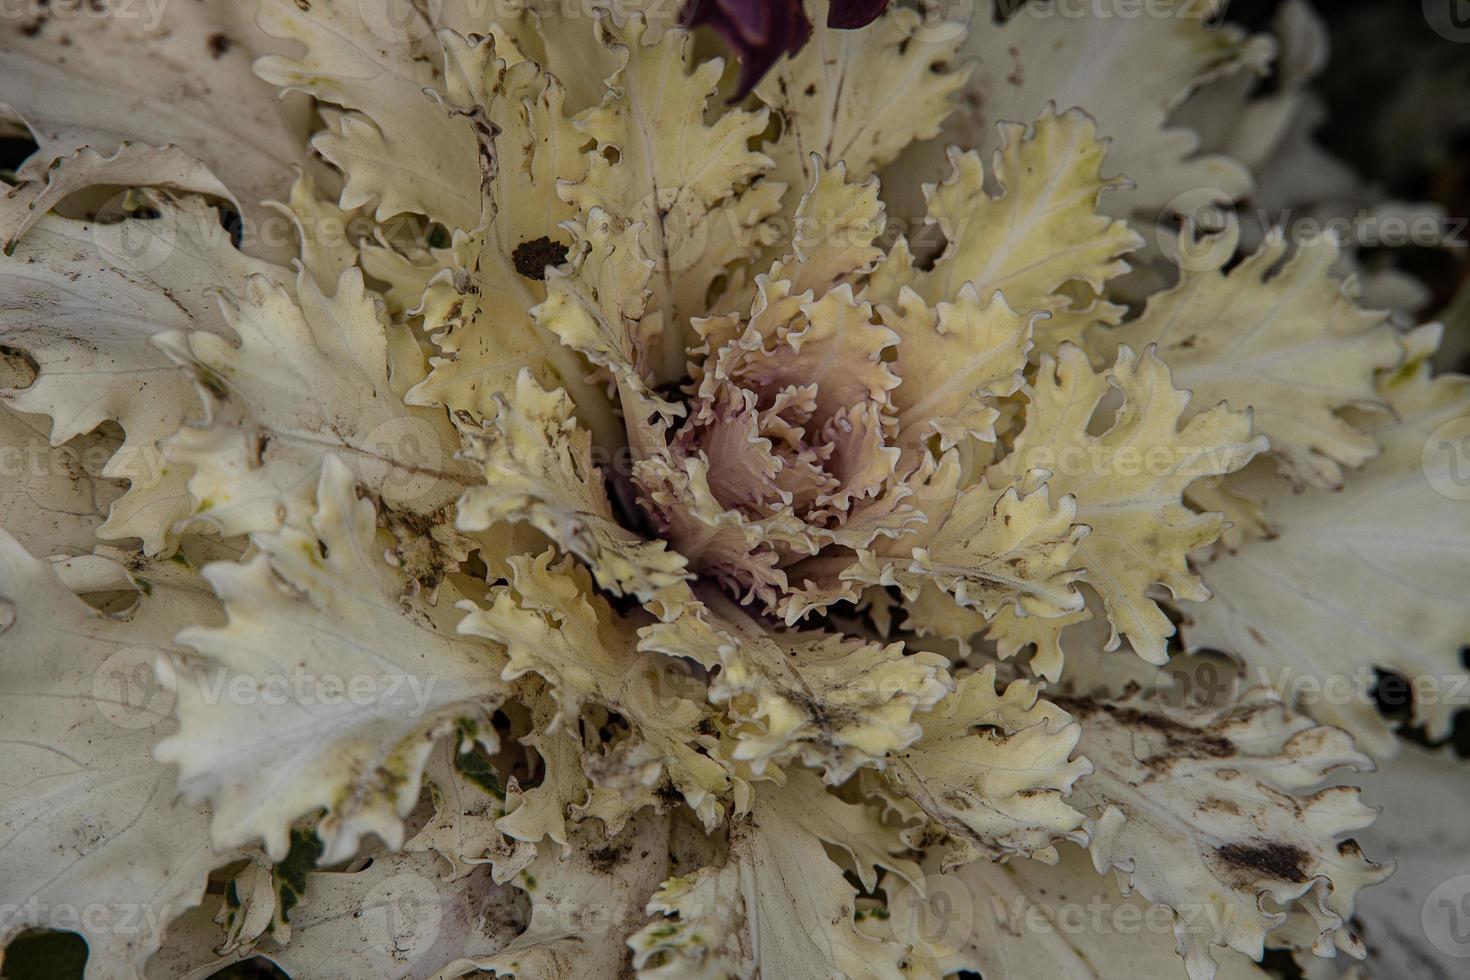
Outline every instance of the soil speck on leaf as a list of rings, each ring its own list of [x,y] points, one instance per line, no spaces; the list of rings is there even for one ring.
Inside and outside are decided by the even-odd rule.
[[[528,278],[539,281],[545,280],[545,267],[559,265],[566,261],[568,254],[567,246],[546,236],[525,242],[517,246],[512,253],[513,263],[518,273]]]

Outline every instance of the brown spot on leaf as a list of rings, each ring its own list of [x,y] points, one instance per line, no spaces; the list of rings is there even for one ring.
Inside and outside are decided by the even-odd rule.
[[[1225,862],[1235,868],[1294,883],[1306,882],[1307,876],[1304,867],[1310,859],[1308,853],[1300,847],[1257,838],[1247,842],[1236,842],[1222,845],[1216,849],[1217,855]]]
[[[1221,812],[1238,816],[1241,812],[1239,807],[1234,801],[1211,796],[1203,800],[1199,808],[1203,812]]]
[[[620,863],[624,856],[624,850],[614,845],[610,845],[594,849],[588,853],[588,861],[596,869],[605,873],[611,872]]]
[[[544,281],[546,267],[559,265],[567,260],[568,252],[567,246],[546,236],[522,243],[514,249],[512,255],[513,263],[518,273],[528,278],[538,281]]]
[[[1149,729],[1163,736],[1167,742],[1171,757],[1204,758],[1229,758],[1236,754],[1236,746],[1227,738],[1175,721],[1161,713],[1152,713],[1087,697],[1060,697],[1055,699],[1057,704],[1078,717],[1085,717],[1103,712],[1119,724],[1136,728]],[[1153,766],[1154,758],[1144,762]]]

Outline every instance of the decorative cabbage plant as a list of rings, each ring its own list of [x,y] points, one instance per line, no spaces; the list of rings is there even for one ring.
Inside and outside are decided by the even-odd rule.
[[[1470,631],[1470,518],[1460,461],[1470,384],[1430,370],[1438,326],[1411,327],[1403,280],[1354,274],[1356,254],[1340,240],[1220,225],[1250,195],[1307,211],[1320,28],[1304,4],[1288,4],[1275,37],[1216,23],[1210,3],[1159,1],[1141,18],[1058,16],[1010,3],[1003,19],[897,6],[860,30],[837,30],[810,7],[811,37],[738,99],[741,68],[667,6],[288,0],[101,1],[7,22],[0,71],[8,133],[34,143],[0,205],[4,394],[0,414],[0,938],[17,950],[48,930],[81,934],[88,978],[199,977],[262,956],[293,977],[846,978],[1263,977],[1267,949],[1293,952],[1316,977],[1364,954],[1365,906],[1392,868],[1357,844],[1377,814],[1338,771],[1397,765],[1399,720],[1447,733]],[[1383,676],[1414,681],[1410,717],[1385,717],[1373,697]]]

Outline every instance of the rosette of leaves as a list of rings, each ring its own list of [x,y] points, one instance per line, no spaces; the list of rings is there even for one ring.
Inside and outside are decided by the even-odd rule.
[[[222,1],[171,7],[161,27],[110,16],[7,33],[8,118],[36,144],[0,205],[5,460],[21,459],[0,495],[0,835],[2,939],[67,929],[86,940],[88,978],[206,976],[233,961],[263,956],[293,977],[882,977],[1116,975],[1259,976],[1266,949],[1360,957],[1355,897],[1389,873],[1354,842],[1376,813],[1333,773],[1393,758],[1393,729],[1371,706],[1301,703],[1299,679],[1378,669],[1450,681],[1470,626],[1461,596],[1470,525],[1447,460],[1420,451],[1467,413],[1466,382],[1428,372],[1438,328],[1399,332],[1335,273],[1343,246],[1271,237],[1229,269],[1163,266],[1137,226],[1140,209],[1204,169],[1243,196],[1251,175],[1168,119],[1201,86],[1263,68],[1274,42],[1171,12],[1142,59],[1114,23],[946,22],[900,7],[859,31],[818,26],[738,104],[726,101],[739,72],[658,12],[261,0],[247,12]],[[1205,647],[1253,682],[1182,699],[1171,670]],[[1131,935],[1039,927],[1092,900],[1163,924]],[[1100,50],[1118,71],[1085,86],[1058,49]],[[1119,281],[1145,265],[1167,282],[1130,309]],[[1426,700],[1413,719],[1444,734],[1450,706]]]

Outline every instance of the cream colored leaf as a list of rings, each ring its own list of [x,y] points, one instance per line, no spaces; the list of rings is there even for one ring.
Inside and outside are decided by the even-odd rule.
[[[274,530],[285,521],[303,521],[311,512],[313,494],[325,456],[335,453],[386,509],[430,516],[445,510],[473,479],[471,467],[453,457],[459,443],[458,433],[441,411],[406,407],[401,394],[424,374],[418,344],[401,328],[386,326],[358,268],[347,270],[329,297],[303,269],[297,284],[297,296],[257,276],[245,281],[241,300],[225,304],[225,315],[240,343],[203,331],[164,334],[154,341],[178,363],[192,369],[208,410],[204,423],[186,426],[164,443],[165,462],[193,467],[188,489],[195,502],[193,519],[209,523],[228,535]]]
[[[1050,350],[1096,320],[1115,322],[1122,310],[1107,303],[1076,304],[1063,286],[1080,283],[1090,295],[1100,295],[1108,281],[1129,270],[1121,256],[1140,247],[1143,240],[1124,223],[1098,213],[1099,199],[1126,182],[1102,176],[1106,147],[1090,118],[1078,110],[1060,114],[1048,105],[1028,127],[1021,122],[1003,124],[989,180],[1003,190],[997,197],[986,191],[987,177],[980,153],[950,150],[950,170],[943,183],[925,186],[929,220],[942,232],[946,247],[929,272],[905,269],[906,252],[896,253],[874,278],[874,289],[885,303],[895,301],[899,284],[907,282],[931,304],[955,300],[964,284],[971,283],[987,303],[996,290],[1003,292],[1010,307],[1021,313],[1045,311],[1051,318],[1036,327],[1038,345]]]
[[[788,280],[792,295],[809,291],[819,298],[841,283],[853,284],[857,278],[873,269],[885,253],[875,242],[885,231],[885,213],[875,175],[857,183],[849,179],[849,166],[840,158],[829,165],[816,158],[811,163],[813,172],[796,207],[792,225],[790,250],[770,272],[771,280]]]
[[[696,234],[698,263],[676,277],[674,284],[674,309],[690,316],[695,334],[700,333],[699,320],[706,315],[748,311],[754,294],[754,280],[763,269],[762,264],[789,235],[789,226],[784,224],[780,206],[787,187],[779,182],[761,179],[756,181],[742,193],[725,200],[714,208]]]
[[[917,717],[924,730],[923,738],[894,757],[887,773],[894,789],[910,798],[956,844],[943,859],[946,868],[973,860],[992,860],[1007,854],[1032,854],[1064,836],[1077,837],[1084,817],[1061,799],[1093,768],[1086,760],[1072,757],[1082,733],[1066,712],[1039,698],[1039,684],[1017,679],[997,693],[994,664],[961,679],[955,691],[930,712]],[[924,829],[916,829],[905,835],[914,845],[923,845]]]
[[[335,870],[315,870],[305,876],[306,888],[294,909],[289,943],[263,942],[256,952],[299,980],[332,980],[339,977],[393,977],[399,980],[418,980],[463,975],[449,970],[469,957],[488,956],[506,947],[524,924],[514,905],[515,889],[494,881],[489,866],[480,866],[465,877],[451,879],[445,862],[435,854],[375,851],[366,866]]]
[[[1283,472],[1296,483],[1336,490],[1343,485],[1343,467],[1359,467],[1378,452],[1373,438],[1336,414],[1342,408],[1380,405],[1374,374],[1396,364],[1402,355],[1386,314],[1360,309],[1355,302],[1356,285],[1338,279],[1331,273],[1343,250],[1327,237],[1299,244],[1288,258],[1286,237],[1278,232],[1267,239],[1258,251],[1224,274],[1216,271],[1185,272],[1177,287],[1151,297],[1141,316],[1118,329],[1095,334],[1095,347],[1110,346],[1114,340],[1138,349],[1154,343],[1178,385],[1193,392],[1196,408],[1224,402],[1239,410],[1251,409],[1255,431],[1266,436]]]
[[[519,877],[515,885],[531,897],[530,925],[494,956],[468,958],[451,963],[442,974],[445,980],[487,970],[496,976],[521,980],[614,980],[631,975],[630,953],[623,940],[644,920],[643,907],[668,872],[671,837],[668,818],[645,811],[620,834],[606,840],[584,830],[565,855],[543,852]]]
[[[620,595],[633,594],[646,602],[658,600],[668,603],[668,614],[686,589],[684,559],[660,542],[642,540],[617,522],[602,484],[601,471],[594,465],[589,434],[576,425],[571,401],[564,391],[546,391],[535,382],[528,370],[521,371],[513,400],[502,400],[496,416],[471,441],[466,457],[484,467],[487,485],[467,490],[457,507],[459,528],[478,532],[504,520],[528,522],[589,565],[599,585]]]
[[[981,483],[960,490],[957,451],[950,451],[925,481],[910,479],[928,522],[913,534],[882,545],[880,550],[859,552],[859,561],[841,574],[844,580],[870,585],[897,586],[910,598],[927,585],[936,585],[951,595],[957,603],[993,618],[1004,607],[1013,606],[1026,616],[1056,617],[1081,607],[1082,599],[1074,587],[1076,554],[1088,531],[1077,524],[1077,501],[1063,495],[1054,506],[1045,487],[1021,493],[1015,485],[999,491]]]
[[[226,933],[215,920],[215,915],[224,905],[223,896],[206,896],[205,903],[186,912],[171,923],[161,948],[149,959],[144,976],[149,980],[205,980],[234,963],[250,957],[250,951],[240,948],[221,953],[221,944],[226,941]]]
[[[561,710],[544,687],[532,702],[533,733],[522,739],[523,745],[534,750],[540,758],[542,767],[541,778],[536,785],[523,790],[513,778],[506,791],[506,814],[496,822],[496,829],[511,838],[534,845],[549,837],[565,854],[570,846],[571,823],[568,816],[585,806],[589,795],[589,782],[582,767],[583,746],[574,726],[561,726],[552,731],[552,723]]]
[[[1470,872],[1470,844],[1463,815],[1470,806],[1470,788],[1465,761],[1448,745],[1433,751],[1409,744],[1391,764],[1353,778],[1368,803],[1383,806],[1378,820],[1359,837],[1366,851],[1395,863],[1395,873],[1383,885],[1361,893],[1355,907],[1370,936],[1369,947],[1365,968],[1372,977],[1454,977],[1463,964],[1461,934],[1452,933],[1465,878]]]
[[[900,608],[904,611],[903,628],[923,637],[935,636],[954,641],[960,658],[968,654],[972,637],[983,631],[990,620],[981,611],[961,606],[947,593],[934,584],[923,584],[913,598],[893,603],[895,612]],[[883,590],[871,590],[885,596],[889,594]]]
[[[650,344],[657,339],[647,335],[647,325],[643,320],[653,262],[641,257],[636,227],[614,232],[612,216],[595,206],[576,235],[580,253],[572,262],[570,270],[547,269],[547,299],[531,311],[533,318],[561,341],[613,375],[626,402],[636,394],[647,400],[643,383],[649,375],[647,360]]]
[[[602,7],[621,17],[648,5],[647,0],[631,0],[619,5],[595,3],[585,7],[566,8],[556,0],[518,0],[506,10],[497,10],[493,30],[508,62],[514,63],[517,58],[526,58],[540,65],[566,85],[568,111],[575,114],[601,103],[606,91],[605,81],[618,67],[616,53],[604,44],[596,28],[596,19],[588,14]],[[657,34],[661,21],[650,26]]]
[[[186,329],[224,337],[231,330],[220,309],[218,290],[239,290],[250,275],[283,284],[290,280],[286,270],[247,257],[234,249],[214,210],[197,201],[153,198],[146,203],[159,213],[155,220],[129,219],[103,226],[48,215],[22,242],[12,257],[0,259],[0,276],[10,298],[0,316],[0,342],[26,353],[40,369],[32,385],[6,394],[13,409],[52,417],[51,440],[60,445],[113,419],[123,427],[127,439],[102,471],[105,477],[130,480],[130,488],[99,533],[104,539],[142,538],[150,554],[173,547],[172,527],[192,509],[185,486],[191,471],[185,465],[166,466],[157,444],[201,411],[189,378],[150,342],[164,331]]]
[[[1257,84],[1257,79],[1242,75],[1218,79],[1191,96],[1174,117],[1177,121],[1201,134],[1208,149],[1226,154],[1251,168],[1257,184],[1249,199],[1254,214],[1290,217],[1293,223],[1310,213],[1314,222],[1347,220],[1362,228],[1362,222],[1426,221],[1432,226],[1444,217],[1435,208],[1382,200],[1353,166],[1318,145],[1316,136],[1324,121],[1327,108],[1318,91],[1318,78],[1337,52],[1330,51],[1334,42],[1325,19],[1307,0],[1290,0],[1276,8],[1270,25],[1280,47],[1268,85]],[[1411,314],[1430,302],[1420,281],[1394,268],[1363,272],[1364,293],[1373,307]],[[1269,229],[1264,220],[1246,223],[1240,228],[1243,244],[1252,249]],[[1361,268],[1357,257],[1344,258],[1340,273]],[[1403,105],[1419,97],[1405,94]]]
[[[43,217],[73,194],[98,186],[150,186],[217,197],[239,206],[231,193],[204,164],[173,146],[153,147],[124,142],[113,155],[105,156],[86,146],[68,156],[53,160],[42,176],[9,189],[0,199],[0,247],[7,255],[13,252],[19,239]]]
[[[843,802],[827,793],[815,775],[797,770],[783,788],[762,783],[749,818],[732,826],[727,863],[665,882],[648,906],[649,913],[663,913],[630,939],[639,978],[692,977],[903,978],[901,945],[864,935],[854,924],[855,892],[824,850],[824,842],[849,853],[858,876],[870,890],[876,881],[875,865],[892,868],[913,881],[919,870],[909,862],[893,860],[882,846],[902,847],[865,808]]]
[[[1436,739],[1449,733],[1454,713],[1463,703],[1461,650],[1470,637],[1464,582],[1464,556],[1470,546],[1470,510],[1465,503],[1463,441],[1470,415],[1470,381],[1453,374],[1431,379],[1424,354],[1438,346],[1439,328],[1427,326],[1410,335],[1410,364],[1390,377],[1381,390],[1396,418],[1364,419],[1363,426],[1383,448],[1382,454],[1349,480],[1345,491],[1292,494],[1268,473],[1236,486],[1267,501],[1266,512],[1278,529],[1270,538],[1251,541],[1202,565],[1199,573],[1216,598],[1191,612],[1184,633],[1188,646],[1223,650],[1244,660],[1251,681],[1272,686],[1323,722],[1343,726],[1376,758],[1390,758],[1399,747],[1371,694],[1375,668],[1384,668],[1422,686],[1426,695],[1415,699],[1414,716]]]
[[[921,712],[931,708],[952,689],[945,658],[933,653],[905,653],[902,644],[867,643],[830,632],[773,632],[722,596],[707,593],[705,607],[691,606],[674,622],[650,626],[642,631],[641,648],[693,660],[718,673],[710,687],[709,698],[724,707],[736,724],[730,731],[736,742],[730,757],[750,764],[755,775],[794,759],[823,770],[828,783],[842,783],[863,765],[882,767],[888,755],[914,743],[921,736]]]
[[[425,768],[424,776],[434,810],[427,823],[403,845],[406,852],[434,852],[450,864],[452,880],[462,879],[484,864],[492,865],[492,878],[503,883],[518,874],[535,856],[536,848],[527,843],[510,840],[496,827],[506,810],[507,800],[493,769],[473,746],[465,747],[448,740],[437,743]]]
[[[1039,314],[1025,316],[1014,312],[998,290],[982,303],[973,284],[965,283],[954,302],[941,302],[932,307],[907,286],[898,295],[896,314],[884,316],[884,322],[899,334],[894,369],[906,381],[892,394],[900,425],[899,442],[920,447],[932,435],[939,435],[941,449],[947,449],[968,437],[994,442],[998,398],[1016,393],[1025,381],[1022,375],[1031,345],[1032,328]]]
[[[1019,481],[1032,470],[1049,470],[1051,492],[1076,497],[1076,520],[1092,528],[1073,555],[1073,567],[1085,570],[1087,583],[1101,596],[1114,631],[1107,648],[1116,648],[1124,636],[1143,660],[1158,664],[1166,659],[1166,641],[1175,629],[1149,592],[1162,585],[1176,598],[1201,603],[1211,595],[1187,565],[1187,554],[1214,541],[1224,528],[1219,514],[1197,514],[1183,504],[1182,495],[1194,481],[1236,471],[1266,446],[1264,438],[1250,438],[1251,417],[1220,405],[1194,415],[1181,425],[1190,394],[1173,386],[1168,368],[1150,351],[1139,356],[1122,346],[1112,368],[1095,372],[1082,349],[1064,344],[1056,359],[1044,354],[1028,405],[1026,422],[1009,455],[989,477]],[[1107,429],[1098,436],[1089,428],[1113,390],[1121,396],[1121,406],[1095,421]]]
[[[108,507],[124,490],[120,483],[101,477],[102,469],[117,449],[119,441],[99,432],[76,437],[55,448],[50,443],[48,418],[20,413],[0,403],[0,489],[0,526],[30,552],[87,553],[96,544],[96,532],[105,519]]]
[[[1251,483],[1256,473],[1272,465],[1267,455],[1255,459],[1245,468],[1225,477],[1202,481],[1191,486],[1186,495],[1186,501],[1199,511],[1212,511],[1222,513],[1232,526],[1220,537],[1220,545],[1229,550],[1237,549],[1247,542],[1274,534],[1269,516],[1265,512],[1263,500],[1241,490],[1240,485]]]
[[[1326,956],[1334,947],[1361,959],[1364,948],[1349,927],[1357,891],[1384,879],[1393,869],[1370,863],[1349,836],[1371,824],[1377,812],[1359,801],[1357,789],[1337,787],[1310,792],[1338,768],[1371,768],[1346,733],[1292,713],[1267,691],[1254,688],[1237,703],[1213,712],[1173,708],[1136,694],[1112,701],[1062,698],[1057,701],[1083,725],[1082,750],[1097,770],[1075,787],[1073,803],[1088,814],[1089,847],[1099,872],[1116,869],[1123,890],[1175,910],[1177,945],[1192,980],[1210,980],[1216,971],[1211,946],[1226,946],[1259,960],[1267,934],[1286,920],[1286,910],[1298,905],[1316,924],[1312,947]]]
[[[206,667],[174,678],[180,731],[158,745],[157,757],[180,766],[180,789],[191,799],[209,799],[213,809],[212,838],[224,847],[261,838],[274,861],[285,857],[292,821],[321,809],[328,811],[317,830],[325,846],[325,864],[350,858],[364,835],[374,833],[395,848],[402,843],[403,819],[418,799],[423,769],[436,740],[461,730],[493,749],[496,739],[487,714],[507,689],[498,679],[505,660],[492,647],[455,636],[452,587],[443,584],[438,606],[429,606],[413,581],[385,562],[372,502],[358,499],[351,470],[331,455],[323,466],[309,531],[293,526],[252,536],[258,551],[247,563],[212,563],[203,572],[229,612],[227,626],[185,630],[178,639],[206,657]]]
[[[1035,860],[1013,860],[1005,863],[975,862],[955,870],[952,885],[931,886],[930,897],[912,904],[913,910],[899,924],[919,933],[915,958],[934,965],[939,976],[961,969],[980,972],[989,980],[1113,980],[1124,976],[1140,980],[1176,980],[1185,974],[1174,948],[1171,912],[1162,906],[1152,906],[1137,895],[1121,899],[1113,882],[1094,873],[1082,848],[1063,842],[1055,866]],[[1218,950],[1220,968],[1215,980],[1267,980],[1272,976],[1233,950]]]
[[[508,67],[496,58],[501,51],[487,40],[470,47],[463,39],[449,38],[449,52],[459,65],[455,77],[463,79],[451,94],[460,111],[490,128],[481,134],[487,169],[478,183],[484,204],[479,226],[472,233],[458,232],[441,260],[445,267],[431,276],[420,303],[425,327],[441,351],[429,376],[407,396],[412,404],[437,405],[483,418],[494,414],[494,396],[513,394],[520,369],[529,368],[544,387],[566,387],[601,445],[617,446],[623,434],[605,394],[588,380],[589,366],[532,318],[532,310],[547,299],[546,267],[559,265],[574,245],[562,228],[577,212],[559,197],[558,182],[580,179],[587,171],[586,141],[566,115],[563,89],[557,80],[524,61]]]
[[[757,975],[758,964],[745,931],[744,899],[738,865],[721,869],[703,868],[693,874],[671,878],[661,884],[647,908],[648,913],[665,916],[652,921],[629,939],[639,980],[678,978],[685,980],[749,980]]]
[[[1152,221],[1162,206],[1183,191],[1217,187],[1229,200],[1243,196],[1253,186],[1248,168],[1225,156],[1200,154],[1200,137],[1189,130],[1169,123],[1169,115],[1196,89],[1212,79],[1249,70],[1262,75],[1276,48],[1267,36],[1248,37],[1239,27],[1214,23],[1228,10],[1224,0],[1167,0],[1150,8],[1145,16],[1128,16],[1122,11],[1086,6],[1063,10],[1037,0],[1010,6],[1015,13],[1003,24],[977,23],[960,48],[960,56],[977,62],[962,95],[971,111],[950,117],[938,145],[957,143],[987,152],[1005,141],[996,124],[1030,121],[1050,102],[1065,110],[1080,108],[1095,120],[1101,136],[1108,139],[1107,169],[1126,174],[1137,188],[1116,197],[1107,208],[1119,216],[1133,211]],[[929,152],[899,163],[910,182],[939,170],[938,148],[925,148]]]
[[[354,209],[345,211],[333,201],[323,199],[318,182],[303,174],[293,185],[288,199],[274,205],[279,214],[291,223],[301,261],[324,293],[334,292],[343,273],[358,263],[361,239],[371,225],[365,215]],[[371,275],[373,270],[364,268]]]
[[[618,56],[619,68],[610,78],[602,104],[579,115],[577,128],[596,143],[585,180],[564,186],[563,195],[585,215],[600,206],[613,218],[616,231],[642,224],[638,239],[645,256],[654,262],[649,311],[659,318],[649,326],[649,335],[660,338],[652,362],[659,382],[677,380],[685,374],[685,350],[692,338],[686,319],[705,310],[679,310],[675,304],[680,277],[715,278],[700,269],[712,210],[770,167],[769,159],[747,147],[766,127],[766,113],[726,109],[712,126],[703,121],[723,69],[720,59],[706,61],[688,70],[690,34],[674,29],[653,40],[642,13],[634,13],[622,27],[605,15],[597,22],[604,41]],[[608,149],[615,150],[616,164],[608,159]]]
[[[259,60],[254,69],[262,79],[287,91],[301,91],[351,111],[337,118],[337,126],[314,137],[312,147],[348,176],[339,204],[347,210],[372,205],[379,221],[403,212],[421,213],[454,229],[473,229],[479,222],[480,155],[474,129],[468,120],[441,107],[425,90],[441,90],[447,55],[432,25],[416,10],[402,23],[384,7],[359,9],[358,4],[297,3],[292,0],[259,0],[259,25],[267,35],[304,46],[300,55],[273,54]]]
[[[252,75],[253,58],[268,51],[271,43],[253,24],[253,4],[229,0],[201,0],[184,4],[90,6],[81,17],[78,8],[38,8],[34,20],[18,9],[0,25],[0,76],[7,80],[2,102],[33,136],[39,148],[16,172],[24,195],[49,182],[52,161],[72,159],[69,169],[84,156],[113,157],[131,140],[127,154],[168,152],[203,162],[209,176],[192,187],[238,200],[248,227],[259,228],[272,217],[261,202],[285,197],[298,170],[312,167],[307,146],[310,106],[303,96],[281,100],[274,88]],[[287,249],[251,235],[250,253],[285,260]],[[162,182],[145,171],[103,184]],[[28,221],[41,217],[43,206]]]
[[[223,898],[214,920],[224,935],[214,939],[210,947],[221,952],[249,952],[267,932],[283,941],[289,936],[290,925],[287,917],[286,896],[295,894],[282,882],[280,872],[262,854],[252,854],[249,861],[228,879]],[[169,942],[160,955],[168,955],[175,943]],[[179,924],[186,929],[191,925],[186,921]]]
[[[1080,624],[1097,622],[1101,611],[1095,612],[1088,608],[1082,608],[1058,617],[1020,616],[1009,607],[1000,610],[987,626],[985,636],[996,643],[998,656],[1002,659],[1009,659],[1028,649],[1034,650],[1028,665],[1030,672],[1054,681],[1060,678],[1068,650],[1074,647],[1067,631]],[[1096,638],[1099,647],[1107,645],[1113,629],[1103,613],[1100,617],[1103,633]],[[1085,606],[1100,605],[1095,593],[1083,586],[1081,590]],[[1119,650],[1126,646],[1131,654],[1131,646],[1121,644]]]
[[[549,728],[576,731],[581,710],[588,704],[601,704],[628,719],[656,767],[650,777],[656,787],[664,773],[709,828],[721,820],[719,796],[730,788],[726,767],[700,750],[714,748],[714,739],[697,731],[710,712],[707,706],[648,683],[647,664],[638,647],[638,621],[618,616],[594,590],[586,572],[566,560],[554,564],[555,552],[549,550],[538,557],[521,556],[510,560],[514,575],[509,585],[492,588],[489,607],[481,609],[467,602],[463,607],[468,613],[458,626],[460,633],[485,637],[505,647],[508,662],[502,676],[508,682],[531,672],[545,679],[558,706]]]
[[[769,150],[776,161],[775,178],[795,188],[809,188],[818,174],[810,155],[817,154],[831,166],[842,161],[853,179],[862,182],[914,142],[935,136],[954,107],[953,96],[965,82],[967,72],[953,67],[965,26],[953,21],[941,25],[942,40],[924,39],[926,25],[919,12],[895,7],[861,31],[833,29],[817,15],[811,38],[799,52],[780,61],[755,90],[758,97],[783,119],[782,132]]]
[[[79,930],[89,945],[87,978],[141,978],[144,960],[159,944],[169,920],[202,900],[209,871],[234,857],[207,846],[208,814],[177,799],[173,773],[152,759],[153,744],[170,729],[170,695],[153,677],[156,660],[166,672],[184,656],[172,637],[182,627],[219,621],[220,609],[198,578],[176,562],[151,563],[135,555],[148,580],[131,579],[120,564],[104,562],[123,589],[138,592],[134,606],[124,614],[100,614],[64,586],[46,561],[32,558],[9,536],[0,532],[0,739],[6,747],[0,768],[0,859],[5,866],[0,901],[8,911],[0,931],[0,947],[25,928]]]

